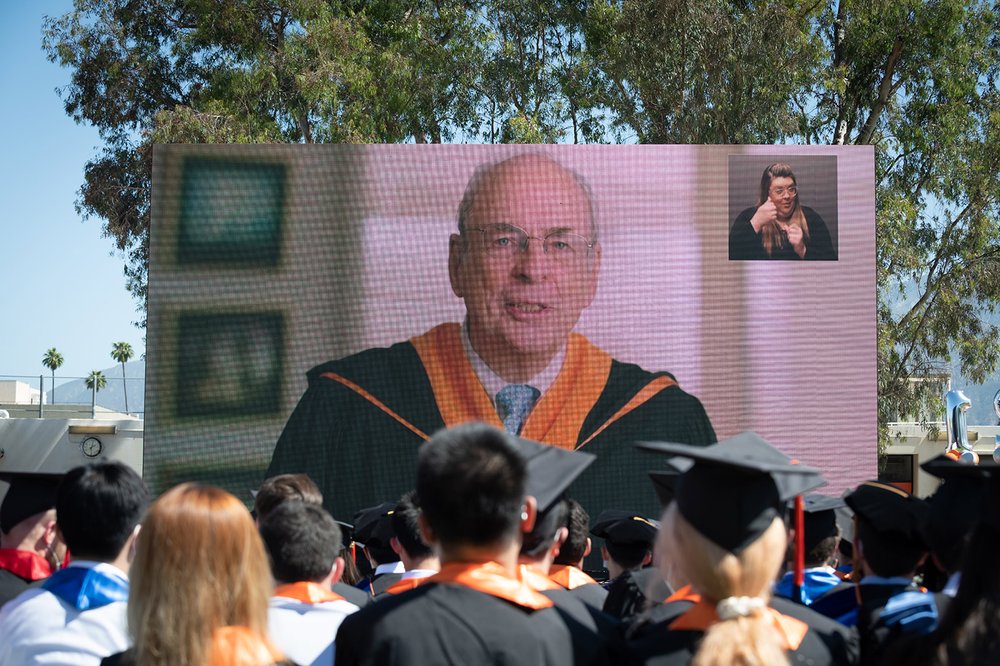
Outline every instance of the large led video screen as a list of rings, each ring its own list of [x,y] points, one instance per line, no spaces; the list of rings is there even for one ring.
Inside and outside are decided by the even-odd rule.
[[[634,449],[634,441],[681,441],[701,445],[752,429],[790,456],[823,471],[831,495],[876,474],[874,159],[871,147],[789,146],[546,146],[418,145],[236,146],[166,145],[155,148],[150,252],[144,471],[157,491],[190,478],[219,484],[246,498],[267,473],[305,471],[320,484],[333,515],[346,520],[359,508],[394,499],[411,487],[418,446],[440,428],[478,419],[555,446],[594,453],[598,459],[569,489],[592,514],[611,507],[656,515],[657,498],[645,472],[664,467],[664,459]]]

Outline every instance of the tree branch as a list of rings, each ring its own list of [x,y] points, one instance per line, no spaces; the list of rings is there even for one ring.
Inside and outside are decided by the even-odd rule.
[[[897,36],[894,42],[892,50],[887,60],[879,87],[879,94],[861,130],[855,143],[859,145],[865,145],[870,143],[879,119],[887,104],[890,97],[894,90],[898,89],[898,83],[894,84],[892,78],[897,64],[902,54],[904,44],[901,36]]]

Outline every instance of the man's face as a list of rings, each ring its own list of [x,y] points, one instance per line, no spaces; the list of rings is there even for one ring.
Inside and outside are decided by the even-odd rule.
[[[593,238],[587,197],[572,176],[553,163],[534,159],[512,160],[500,166],[480,186],[466,221],[464,236],[452,236],[449,266],[453,291],[466,302],[470,338],[476,351],[492,365],[493,359],[518,355],[527,360],[547,363],[566,342],[568,335],[595,295],[601,248],[596,245],[575,261],[561,260],[551,246],[548,254],[544,251],[542,239],[555,233],[576,234],[589,240]],[[531,237],[523,247],[501,252],[486,250],[481,229],[493,230],[516,227]]]

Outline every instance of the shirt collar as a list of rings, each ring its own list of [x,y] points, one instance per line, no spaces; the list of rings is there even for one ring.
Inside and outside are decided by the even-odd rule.
[[[461,340],[467,357],[481,383],[494,403],[498,392],[510,383],[494,372],[472,347],[468,332],[467,320],[461,325]],[[555,380],[561,369],[566,353],[565,343],[556,354],[545,369],[525,383],[537,389],[541,394],[545,393]]]
[[[392,574],[405,572],[405,567],[401,561],[395,561],[395,562],[379,564],[374,570],[373,575],[376,576],[392,573]]]

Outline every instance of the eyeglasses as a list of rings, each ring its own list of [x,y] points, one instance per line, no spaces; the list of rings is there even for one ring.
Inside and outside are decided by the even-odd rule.
[[[547,257],[561,264],[569,265],[587,258],[595,243],[580,234],[563,231],[555,231],[543,237],[530,236],[526,231],[514,225],[500,224],[481,228],[465,228],[469,232],[479,232],[482,236],[482,249],[490,256],[512,259],[519,253],[526,253],[530,240],[541,240],[543,251]]]
[[[779,197],[784,195],[786,192],[792,196],[795,196],[797,193],[797,186],[790,186],[788,187],[778,187],[771,190],[772,194]]]

